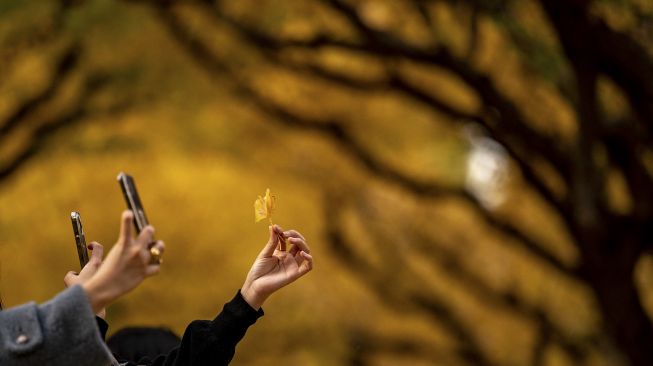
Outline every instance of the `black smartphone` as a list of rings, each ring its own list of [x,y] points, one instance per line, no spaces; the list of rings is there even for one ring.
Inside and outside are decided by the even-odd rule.
[[[120,185],[126,202],[129,209],[133,212],[134,218],[134,223],[138,233],[139,233],[149,224],[146,216],[139,196],[133,179],[131,176],[123,172],[119,172],[117,179]]]
[[[80,263],[80,268],[84,268],[84,266],[88,263],[89,259],[83,227],[82,226],[81,217],[79,213],[74,210],[71,214],[71,218],[72,224],[76,245],[76,247]]]

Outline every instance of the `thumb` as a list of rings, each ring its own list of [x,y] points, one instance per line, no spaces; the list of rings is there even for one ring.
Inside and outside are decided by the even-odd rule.
[[[269,227],[269,239],[268,241],[262,250],[259,255],[259,258],[269,257],[272,256],[277,245],[278,239],[278,235],[276,230],[275,229],[276,225],[272,225],[270,226]]]

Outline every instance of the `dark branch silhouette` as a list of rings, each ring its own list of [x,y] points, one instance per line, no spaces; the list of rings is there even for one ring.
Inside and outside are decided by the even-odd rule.
[[[79,50],[79,46],[70,46],[64,51],[63,55],[56,63],[53,73],[54,74],[46,88],[37,94],[26,100],[7,117],[0,126],[0,139],[12,133],[29,114],[34,112],[42,105],[53,98],[75,68],[77,63]]]
[[[521,246],[552,267],[575,277],[575,271],[569,267],[526,234],[517,227],[496,217],[486,209],[482,205],[475,196],[463,189],[455,187],[448,187],[411,177],[380,161],[374,156],[350,133],[343,126],[342,122],[330,120],[315,120],[298,114],[261,96],[241,77],[231,71],[226,63],[216,58],[207,46],[196,36],[190,33],[184,24],[174,12],[173,7],[157,8],[157,13],[169,28],[171,33],[190,54],[199,65],[212,75],[229,76],[235,78],[234,92],[246,100],[250,101],[265,113],[275,117],[274,121],[287,126],[323,134],[330,137],[342,150],[352,156],[368,170],[378,176],[384,179],[394,183],[415,194],[428,197],[435,198],[452,195],[460,198],[469,203],[486,223],[502,234],[512,239],[514,244]]]
[[[632,280],[632,270],[644,247],[640,239],[628,234],[629,242],[621,235],[625,233],[605,224],[628,221],[628,216],[619,220],[611,213],[605,188],[606,168],[594,160],[594,151],[598,145],[605,145],[612,162],[622,169],[633,194],[640,192],[650,195],[645,187],[651,178],[639,159],[638,152],[603,130],[597,104],[597,76],[604,72],[626,91],[640,120],[651,115],[650,59],[640,47],[625,35],[614,32],[599,21],[588,21],[584,1],[562,1],[542,2],[557,31],[575,78],[574,82],[554,81],[560,93],[576,109],[579,125],[578,144],[564,147],[562,140],[534,128],[516,104],[499,91],[488,76],[474,69],[468,60],[461,59],[443,45],[424,49],[389,32],[370,28],[350,3],[338,0],[320,1],[341,15],[359,35],[353,40],[320,32],[308,39],[279,39],[224,13],[218,3],[203,1],[195,3],[202,12],[238,31],[252,46],[262,51],[270,61],[285,69],[323,79],[349,89],[360,90],[394,90],[456,121],[471,121],[485,126],[491,137],[502,144],[519,167],[526,181],[559,215],[582,255],[580,275],[596,293],[611,332],[631,360],[638,365],[653,362],[653,356],[642,350],[644,342],[653,342],[651,323],[643,311]],[[452,195],[468,202],[490,227],[511,238],[547,264],[573,278],[578,276],[515,225],[502,221],[481,206],[474,196],[462,189],[419,180],[383,163],[344,127],[344,121],[328,119],[317,120],[301,115],[280,103],[264,97],[210,50],[199,35],[191,35],[170,2],[164,6],[154,4],[160,17],[171,33],[208,73],[234,77],[237,93],[282,124],[327,136],[342,150],[376,176],[396,184],[418,196],[438,197]],[[483,103],[482,109],[473,113],[460,111],[443,102],[426,89],[403,77],[397,70],[387,68],[385,78],[378,80],[363,80],[313,64],[289,61],[280,54],[286,50],[314,50],[326,47],[373,56],[386,63],[401,60],[437,67],[451,72],[476,92]],[[448,329],[469,348],[461,351],[469,363],[490,363],[474,345],[475,341],[453,318],[446,305],[431,298],[420,295],[407,297],[416,305],[447,324]],[[534,363],[541,362],[542,349],[552,342],[561,343],[568,354],[579,356],[582,352],[579,344],[562,336],[562,332],[547,324],[545,313],[520,304],[519,300],[504,301],[516,310],[538,320],[540,337],[533,351]],[[332,232],[328,234],[336,252],[358,271],[361,278],[373,277],[373,269],[366,267],[362,259],[355,259],[340,233]],[[567,195],[559,197],[545,184],[536,167],[538,163],[547,164],[567,187]],[[637,233],[646,232],[643,225],[650,222],[649,205],[636,203],[638,218],[629,225]],[[456,275],[465,280],[471,292],[490,297],[479,282],[461,272]],[[628,316],[612,316],[617,313],[624,314],[609,299],[620,298],[614,294],[624,295]],[[416,2],[418,12],[427,24],[431,21],[424,3]],[[574,42],[593,43],[591,52],[583,53],[584,48]],[[613,243],[628,243],[615,257]],[[496,15],[498,10],[479,5],[478,10]],[[527,42],[518,40],[519,32],[511,34],[523,49]],[[594,35],[606,42],[589,42]],[[608,279],[604,274],[607,270],[613,275]],[[372,284],[380,294],[384,289]],[[650,127],[646,124],[642,129],[648,133]],[[626,60],[622,55],[627,55],[635,61]],[[617,327],[617,322],[631,325]],[[593,56],[601,57],[597,65]]]

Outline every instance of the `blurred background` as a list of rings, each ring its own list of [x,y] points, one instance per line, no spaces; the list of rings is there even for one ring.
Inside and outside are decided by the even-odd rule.
[[[649,253],[653,243],[653,2],[646,0],[252,0],[229,1],[193,0],[1,0],[0,5],[0,292],[6,306],[49,299],[63,288],[63,274],[79,268],[69,216],[72,209],[81,212],[87,239],[100,241],[108,249],[115,241],[124,204],[115,176],[122,170],[134,176],[151,222],[167,245],[163,272],[107,309],[111,333],[127,325],[166,326],[181,334],[191,320],[213,318],[238,289],[267,236],[267,224],[254,224],[253,201],[269,187],[277,198],[276,224],[301,231],[309,240],[316,263],[313,273],[271,297],[264,306],[267,315],[251,328],[237,350],[233,365],[588,365],[653,365],[653,262]]]

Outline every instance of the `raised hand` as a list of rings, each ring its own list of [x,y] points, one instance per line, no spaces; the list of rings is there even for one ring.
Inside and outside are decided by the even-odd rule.
[[[97,272],[101,265],[104,249],[100,243],[96,242],[92,242],[87,245],[88,249],[92,251],[89,261],[79,273],[70,270],[64,277],[64,283],[66,288],[77,284],[81,284],[89,280]],[[104,319],[106,315],[106,311],[103,307],[96,315]]]
[[[295,230],[283,231],[278,225],[269,226],[269,240],[254,262],[241,289],[242,297],[255,309],[259,309],[267,298],[277,290],[293,282],[307,273],[313,268],[313,257],[309,254],[310,250],[303,236]],[[286,237],[293,247],[288,251],[282,251],[277,248]]]
[[[137,237],[133,237],[133,229],[132,225],[133,215],[131,211],[123,211],[120,234],[118,240],[111,250],[98,270],[90,279],[82,284],[88,295],[91,305],[96,312],[137,286],[146,278],[159,272],[160,265],[151,263],[152,255],[149,248],[154,247],[162,254],[165,246],[162,241],[153,242],[154,227],[148,225]]]

